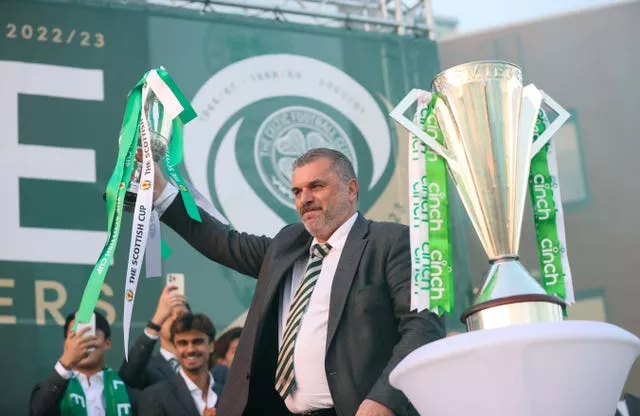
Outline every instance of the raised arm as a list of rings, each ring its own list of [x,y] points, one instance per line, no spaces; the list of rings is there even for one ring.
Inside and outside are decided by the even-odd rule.
[[[264,258],[272,238],[238,232],[214,218],[203,209],[199,208],[202,222],[198,222],[190,218],[187,213],[181,198],[177,195],[161,217],[162,221],[178,233],[182,238],[203,255],[212,260],[246,275],[257,278]]]

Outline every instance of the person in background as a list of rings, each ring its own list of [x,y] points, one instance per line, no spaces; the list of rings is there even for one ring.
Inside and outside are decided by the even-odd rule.
[[[224,332],[217,340],[214,347],[214,352],[212,356],[212,374],[217,382],[221,383],[223,385],[226,383],[227,375],[233,361],[242,330],[240,327],[235,327]]]
[[[210,357],[213,353],[215,336],[215,327],[209,318],[203,314],[194,314],[188,313],[177,318],[171,326],[171,335],[180,367],[179,372],[171,377],[148,388],[143,391],[140,398],[140,416],[215,416],[217,403],[222,390],[221,386],[209,371],[209,365]]]
[[[175,347],[171,340],[170,327],[176,319],[190,312],[190,308],[184,295],[175,292],[176,286],[172,285],[166,285],[159,298],[156,310],[143,332],[130,349],[128,361],[124,360],[119,371],[123,380],[129,385],[142,390],[149,386],[173,376],[179,369],[179,362],[176,356]],[[159,353],[152,356],[153,350],[159,338],[160,342]],[[141,368],[140,361],[148,362],[147,366]]]
[[[110,368],[105,367],[105,352],[111,348],[111,330],[108,322],[102,314],[95,312],[95,335],[86,335],[90,328],[85,327],[76,332],[73,328],[75,323],[75,313],[68,314],[64,326],[64,336],[63,353],[48,378],[36,385],[31,394],[29,416],[73,416],[77,415],[96,416],[135,415],[136,400],[138,396],[138,391],[125,384],[121,377]],[[132,357],[140,367],[136,369],[132,367],[132,371],[141,371],[146,364],[144,358]]]

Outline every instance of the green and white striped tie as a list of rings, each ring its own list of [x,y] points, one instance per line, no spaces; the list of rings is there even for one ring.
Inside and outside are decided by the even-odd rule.
[[[276,374],[276,390],[284,400],[292,391],[295,386],[294,363],[294,348],[303,315],[308,305],[316,283],[320,273],[323,259],[327,255],[331,249],[331,245],[327,243],[323,244],[315,244],[312,249],[311,257],[304,276],[297,290],[289,308],[282,344],[279,350]]]

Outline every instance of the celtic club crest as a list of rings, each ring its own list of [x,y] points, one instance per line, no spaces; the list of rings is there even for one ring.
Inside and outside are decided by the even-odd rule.
[[[294,208],[294,202],[291,190],[291,179],[293,163],[300,156],[311,149],[322,147],[330,148],[341,152],[347,156],[352,163],[357,175],[357,161],[352,143],[340,125],[325,114],[312,108],[300,106],[282,108],[267,117],[258,130],[254,147],[254,155],[257,168],[263,183],[272,194],[284,204]]]

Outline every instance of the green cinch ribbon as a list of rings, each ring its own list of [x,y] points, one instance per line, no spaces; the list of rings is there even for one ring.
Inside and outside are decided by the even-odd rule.
[[[126,386],[117,374],[111,368],[105,368],[103,371],[104,384],[103,395],[105,406],[105,412],[106,416],[118,416],[133,415],[132,408]],[[74,375],[69,381],[63,397],[60,403],[60,414],[63,416],[85,416],[88,414],[87,407],[87,400],[80,383]]]
[[[557,216],[558,208],[554,199],[554,192],[558,185],[550,172],[548,156],[550,142],[532,158],[529,179],[529,189],[533,211],[541,274],[542,284],[548,294],[557,296],[564,300],[566,296],[565,275],[563,268],[562,259],[564,248],[560,240],[557,225]],[[548,121],[544,111],[540,110],[536,121],[533,139],[534,143],[546,129]]]
[[[134,166],[134,159],[139,139],[138,132],[142,105],[141,98],[142,88],[146,75],[142,78],[130,92],[127,101],[123,123],[121,128],[119,148],[116,164],[106,188],[107,227],[108,239],[96,263],[93,268],[83,293],[77,314],[76,325],[80,322],[88,322],[93,313],[102,289],[105,277],[113,258],[119,237],[122,219],[124,197],[129,185]]]
[[[158,74],[171,90],[182,106],[184,110],[173,122],[172,136],[164,162],[167,173],[177,186],[184,203],[187,212],[190,217],[198,222],[202,222],[198,207],[183,178],[178,168],[183,160],[183,126],[192,120],[197,116],[189,101],[168,74],[162,67],[157,70]]]
[[[431,310],[439,314],[453,311],[454,301],[453,266],[452,249],[450,234],[448,188],[446,161],[432,150],[428,148],[426,154],[427,195],[429,226],[429,243],[430,265],[429,279],[430,289],[430,304]],[[434,110],[438,95],[433,93],[427,110],[427,114],[423,128],[426,133],[442,145],[444,141],[444,137],[438,123]]]
[[[134,166],[135,155],[139,142],[139,132],[142,107],[142,88],[150,70],[138,82],[130,92],[127,101],[123,123],[121,129],[117,161],[106,188],[107,227],[108,239],[91,273],[86,285],[77,314],[76,326],[78,322],[88,322],[93,313],[101,292],[106,274],[111,264],[119,238],[122,220],[124,197],[129,185]],[[183,125],[196,117],[196,113],[187,99],[182,93],[164,68],[159,68],[155,71],[167,85],[183,107],[183,111],[173,121],[172,135],[167,152],[164,159],[164,164],[170,177],[177,185],[189,216],[198,222],[202,221],[198,208],[178,168],[183,158]],[[171,250],[164,241],[162,247],[163,255],[168,256]]]

